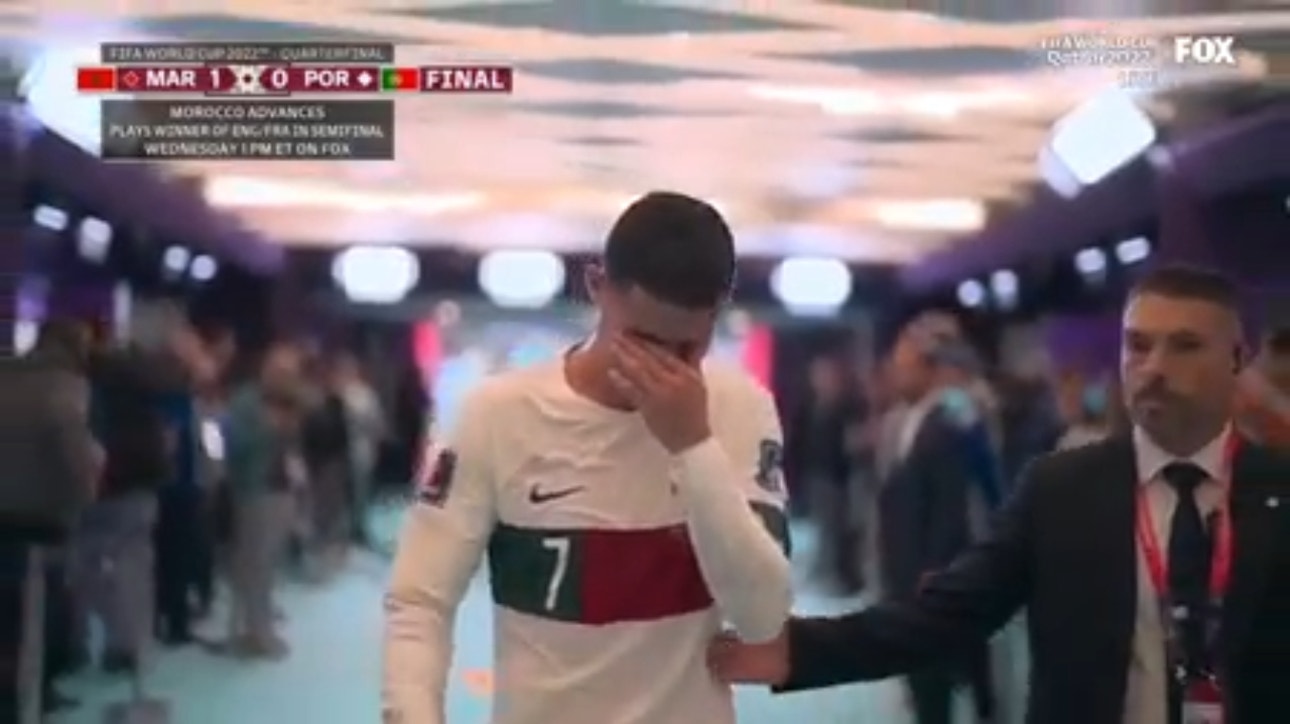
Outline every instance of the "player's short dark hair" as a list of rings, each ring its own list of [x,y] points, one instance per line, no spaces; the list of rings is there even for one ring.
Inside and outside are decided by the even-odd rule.
[[[609,233],[604,250],[604,266],[609,282],[621,286],[636,286],[663,302],[690,309],[714,308],[729,296],[734,284],[736,261],[732,232],[720,213],[711,205],[699,199],[675,192],[653,191],[633,202],[620,216]]]
[[[1187,265],[1166,265],[1150,270],[1134,284],[1130,293],[1130,298],[1150,294],[1176,299],[1207,302],[1239,314],[1240,297],[1237,285],[1230,277],[1214,269]]]
[[[1265,335],[1264,343],[1268,351],[1275,355],[1280,356],[1290,355],[1290,329],[1279,329],[1271,331]]]

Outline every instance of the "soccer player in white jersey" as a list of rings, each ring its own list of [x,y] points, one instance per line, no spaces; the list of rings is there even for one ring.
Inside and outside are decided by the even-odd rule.
[[[601,314],[594,338],[549,364],[500,375],[483,383],[463,402],[454,434],[437,450],[402,534],[387,598],[383,695],[385,721],[407,724],[445,724],[444,701],[452,650],[454,612],[485,552],[495,608],[495,683],[492,724],[729,724],[735,720],[731,692],[708,674],[705,645],[725,622],[745,638],[764,642],[778,635],[791,605],[780,426],[771,395],[744,372],[704,362],[719,313],[733,286],[735,257],[731,232],[717,211],[701,200],[659,191],[640,198],[625,211],[609,233],[602,262],[587,272],[587,287]]]

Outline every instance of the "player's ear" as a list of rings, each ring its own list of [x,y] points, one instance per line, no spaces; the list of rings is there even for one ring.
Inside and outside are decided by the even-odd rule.
[[[606,278],[602,264],[593,262],[586,265],[584,269],[583,276],[584,286],[589,299],[595,304],[599,306],[606,282]]]

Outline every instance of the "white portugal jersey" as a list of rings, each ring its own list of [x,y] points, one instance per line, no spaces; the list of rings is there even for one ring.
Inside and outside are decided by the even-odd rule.
[[[638,414],[608,409],[574,393],[565,381],[562,361],[499,376],[484,383],[464,402],[456,432],[427,469],[401,541],[388,603],[385,703],[387,720],[419,724],[443,724],[443,695],[450,656],[452,613],[484,553],[495,607],[495,673],[494,724],[727,724],[735,721],[730,689],[713,681],[705,662],[706,646],[725,620],[737,620],[715,600],[770,598],[772,614],[787,615],[786,527],[780,426],[769,393],[739,369],[705,366],[713,437],[729,462],[717,497],[743,496],[728,507],[731,523],[695,514],[703,496],[680,490],[677,463],[652,437]],[[742,577],[717,570],[720,557],[728,531],[694,529],[698,524],[764,538],[766,546],[748,545],[747,557],[771,555],[771,564],[742,565]],[[774,611],[775,590],[784,590],[783,612]],[[766,577],[762,591],[756,590],[760,570]]]

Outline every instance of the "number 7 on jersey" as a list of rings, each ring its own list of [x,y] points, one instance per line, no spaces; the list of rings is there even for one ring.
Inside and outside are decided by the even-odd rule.
[[[544,604],[548,611],[554,610],[559,600],[559,593],[567,571],[570,548],[570,540],[564,536],[543,539],[543,548],[553,552],[555,559],[554,564],[547,588]]]

